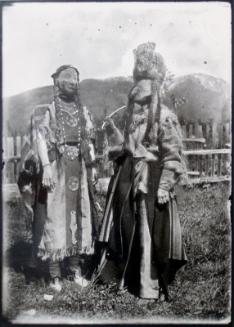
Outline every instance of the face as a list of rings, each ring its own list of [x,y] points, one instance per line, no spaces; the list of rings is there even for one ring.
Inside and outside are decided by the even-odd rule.
[[[130,97],[134,103],[141,105],[148,103],[150,103],[151,99],[152,91],[152,81],[149,79],[143,79],[141,80],[136,82],[136,83],[133,89],[131,90]]]
[[[79,83],[78,76],[76,70],[75,70],[71,68],[67,68],[60,73],[57,79],[59,88],[62,93],[68,96],[71,96],[75,94],[77,90],[78,86],[78,81]]]
[[[140,77],[140,76],[148,78],[148,77],[155,76],[157,73],[157,59],[155,55],[150,53],[144,54],[146,53],[143,54],[138,56],[138,57],[135,64],[134,73],[135,75]]]

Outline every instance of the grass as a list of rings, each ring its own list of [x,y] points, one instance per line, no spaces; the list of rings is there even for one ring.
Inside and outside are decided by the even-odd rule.
[[[89,289],[81,289],[68,280],[64,280],[63,292],[54,295],[53,300],[49,302],[44,299],[44,294],[52,294],[43,279],[26,285],[22,269],[23,262],[28,250],[27,243],[28,236],[25,232],[25,224],[27,220],[20,200],[8,202],[5,213],[5,217],[9,222],[8,227],[5,233],[9,238],[8,244],[9,264],[7,268],[9,297],[8,304],[5,309],[5,317],[11,320],[18,319],[17,321],[37,322],[40,317],[59,318],[61,323],[63,317],[72,319],[73,323],[86,319],[100,321],[109,319],[113,322],[129,319],[132,321],[136,319],[158,323],[160,319],[168,322],[180,319],[184,321],[207,320],[220,320],[230,317],[230,305],[231,225],[226,203],[229,197],[230,187],[227,182],[210,185],[196,186],[192,188],[177,188],[178,203],[188,259],[187,265],[179,271],[175,282],[170,287],[172,302],[148,302],[136,298],[127,292],[123,293],[117,292],[117,285],[113,282],[108,285],[95,285]],[[104,201],[102,196],[100,203]]]

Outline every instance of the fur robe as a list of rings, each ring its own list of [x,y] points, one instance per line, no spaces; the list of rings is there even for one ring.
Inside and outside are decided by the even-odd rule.
[[[116,145],[111,147],[109,152],[116,165],[115,173],[112,177],[109,187],[103,223],[99,238],[99,242],[107,242],[109,251],[109,257],[114,259],[121,271],[121,286],[127,286],[129,290],[143,298],[158,298],[160,287],[168,295],[168,284],[174,279],[176,271],[187,262],[183,246],[180,223],[178,214],[174,187],[185,172],[185,167],[182,156],[182,140],[177,117],[166,107],[162,105],[159,125],[156,121],[151,132],[151,141],[146,146],[143,141],[147,124],[147,111],[133,113],[133,117],[128,129],[128,138],[120,142],[120,137],[116,134]],[[159,204],[157,200],[157,192],[159,188],[169,191],[169,202],[165,204]]]

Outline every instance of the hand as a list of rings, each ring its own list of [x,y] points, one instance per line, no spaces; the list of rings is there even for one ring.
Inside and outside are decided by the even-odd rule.
[[[31,183],[24,185],[21,191],[23,193],[32,194],[33,193],[32,188],[32,183]]]
[[[97,208],[100,213],[103,213],[103,210],[98,201],[95,202]]]
[[[97,173],[96,168],[92,168],[91,178],[92,180],[93,185],[95,185],[97,182]]]
[[[152,153],[156,155],[157,153],[157,156],[159,152],[158,147],[159,146],[149,146],[151,147],[147,147],[147,150]]]
[[[53,181],[52,174],[51,166],[49,165],[47,165],[43,167],[43,172],[42,185],[46,188],[51,189],[49,190],[53,190],[55,186],[55,182]]]
[[[113,120],[111,119],[113,118],[108,118],[110,117],[106,118],[104,122],[106,126],[111,127],[109,128],[115,129],[116,127]]]
[[[169,192],[160,188],[159,188],[157,193],[158,201],[159,204],[164,204],[168,202],[169,200]]]

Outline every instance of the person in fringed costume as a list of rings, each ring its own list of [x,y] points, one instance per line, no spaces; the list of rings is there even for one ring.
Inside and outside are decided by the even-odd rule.
[[[183,247],[180,222],[178,215],[174,187],[177,182],[187,174],[182,154],[182,139],[181,132],[176,115],[160,102],[160,88],[164,80],[166,69],[162,56],[155,52],[155,43],[146,43],[138,46],[135,52],[134,85],[129,94],[129,100],[126,112],[126,125],[123,133],[117,128],[112,119],[107,119],[107,127],[112,144],[109,149],[109,158],[115,162],[115,173],[112,177],[109,185],[103,221],[99,237],[100,244],[107,245],[107,258],[114,260],[121,272],[120,289],[126,288],[135,295],[145,299],[157,299],[161,297],[167,300],[169,299],[168,284],[174,280],[176,271],[186,263],[186,255]],[[98,270],[100,275],[106,261],[102,258],[104,265],[100,264]]]
[[[84,268],[86,259],[90,258],[94,251],[94,241],[97,234],[96,228],[97,224],[95,220],[97,216],[94,198],[93,185],[96,179],[94,145],[94,130],[90,114],[85,107],[80,104],[79,73],[77,69],[68,65],[63,65],[52,75],[54,83],[54,100],[52,104],[37,106],[32,116],[31,123],[31,143],[29,151],[24,154],[20,176],[18,184],[26,204],[33,215],[33,250],[32,257],[38,257],[49,262],[49,269],[52,280],[50,285],[60,292],[62,286],[60,281],[61,275],[59,263],[64,259],[68,257],[68,264],[76,283],[86,287],[88,282],[85,278]]]

